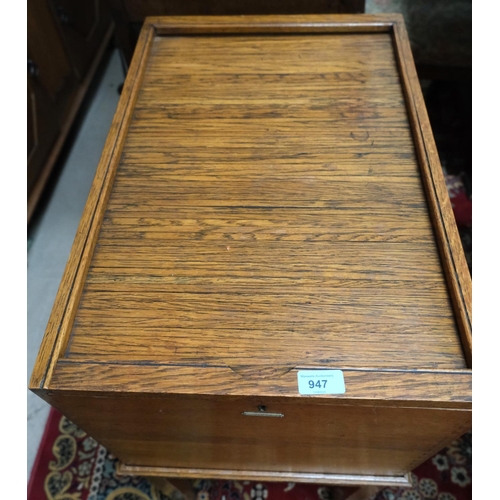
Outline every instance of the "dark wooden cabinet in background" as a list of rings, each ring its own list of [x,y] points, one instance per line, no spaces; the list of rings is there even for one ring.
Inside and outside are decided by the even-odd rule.
[[[107,1],[103,0],[84,1],[66,0],[49,0],[49,4],[57,23],[61,37],[68,52],[72,54],[71,60],[74,71],[79,78],[83,79],[90,67],[95,54],[99,47],[109,25],[110,17],[110,10]]]
[[[346,14],[363,13],[365,9],[365,0],[243,0],[236,1],[231,0],[109,0],[116,26],[116,37],[125,63],[129,65],[135,47],[142,24],[147,16],[169,16],[186,15],[191,16],[236,15],[317,14]]]
[[[28,0],[27,109],[27,141],[28,145],[27,164],[27,217],[29,222],[67,135],[114,29],[109,7],[105,0]]]

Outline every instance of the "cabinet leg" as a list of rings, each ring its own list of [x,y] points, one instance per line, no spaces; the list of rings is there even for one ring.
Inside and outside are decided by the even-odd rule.
[[[159,490],[166,495],[176,500],[195,500],[196,496],[193,488],[193,484],[191,480],[180,479],[176,478],[148,477],[148,480]]]
[[[343,500],[369,500],[377,493],[383,488],[379,486],[364,486],[359,488],[350,495]]]

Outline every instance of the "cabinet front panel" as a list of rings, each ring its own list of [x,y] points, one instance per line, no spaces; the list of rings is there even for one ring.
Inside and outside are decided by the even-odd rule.
[[[401,475],[470,428],[470,412],[420,408],[408,408],[348,406],[333,404],[318,404],[311,399],[297,399],[293,401],[276,403],[260,398],[150,397],[143,396],[98,398],[55,395],[51,403],[64,409],[68,417],[114,453],[127,465],[165,467],[349,474]],[[245,416],[242,412],[254,412],[262,416]],[[266,416],[271,413],[284,416]]]

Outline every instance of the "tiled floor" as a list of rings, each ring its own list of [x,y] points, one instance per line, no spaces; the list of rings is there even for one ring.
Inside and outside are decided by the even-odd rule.
[[[28,271],[28,381],[30,376],[73,241],[119,98],[117,87],[123,83],[124,77],[118,52],[114,51],[110,56],[103,72],[96,78],[100,79],[96,91],[92,95],[65,160],[50,197],[29,230]],[[33,464],[49,411],[48,405],[32,393],[28,392],[28,451],[27,455],[28,479]]]

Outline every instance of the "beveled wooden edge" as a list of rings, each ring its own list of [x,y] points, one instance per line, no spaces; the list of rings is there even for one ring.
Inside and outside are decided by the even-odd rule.
[[[457,227],[445,181],[420,85],[413,60],[412,53],[404,21],[394,23],[393,34],[396,57],[401,75],[404,93],[423,182],[447,283],[457,322],[465,357],[468,367],[472,369],[472,282]]]
[[[126,133],[145,68],[145,63],[154,35],[154,28],[142,30],[129,71],[125,80],[122,93],[103,151],[71,250],[38,355],[29,385],[30,389],[46,387],[51,377],[55,365],[68,340],[87,271],[96,241],[118,164]]]
[[[339,15],[274,16],[197,16],[148,17],[144,23],[123,90],[65,270],[29,384],[30,390],[50,388],[55,367],[67,344],[81,293],[109,196],[136,98],[138,94],[152,42],[156,34],[188,34],[205,33],[209,34],[283,32],[363,32],[380,31],[393,32],[396,55],[402,75],[402,81],[422,172],[453,303],[456,311],[466,358],[471,367],[470,303],[471,295],[470,278],[458,235],[417,77],[402,16],[398,14],[382,15]],[[429,401],[470,404],[470,386],[469,381],[451,394],[439,388]],[[105,366],[116,374],[121,370],[127,372],[154,369],[154,364],[142,365],[100,365],[93,365],[92,373],[86,372],[85,365],[81,362],[79,376],[85,375],[90,389],[94,380],[93,373]],[[75,365],[61,363],[58,369],[58,383],[75,375]],[[412,371],[400,372],[402,386],[396,383],[398,390],[404,390],[405,384],[411,384]],[[199,367],[188,367],[192,381],[198,384],[200,379]],[[428,400],[423,391],[414,390],[412,396],[401,399]],[[429,377],[436,376],[445,385],[445,377],[440,376],[443,372],[428,370]],[[81,378],[67,385],[68,390],[79,386]],[[237,384],[241,392],[246,386],[239,377]],[[140,381],[129,390],[143,390]],[[373,373],[388,373],[381,371],[370,371],[370,379],[374,380]],[[209,374],[204,367],[203,379]],[[424,383],[424,378],[420,378],[418,384]],[[432,384],[434,380],[429,379],[425,382]],[[225,377],[229,369],[224,367]],[[228,386],[226,394],[232,394]],[[281,394],[275,388],[274,395]],[[257,393],[261,391],[261,380]],[[105,382],[101,378],[100,387]],[[439,203],[443,208],[439,212]]]
[[[241,471],[218,469],[206,469],[163,467],[141,466],[129,465],[118,462],[116,470],[119,475],[134,475],[169,478],[227,479],[236,480],[309,483],[331,485],[357,486],[366,485],[401,487],[407,487],[412,486],[408,474],[397,476],[359,475],[319,473],[293,472],[253,471],[247,470]]]
[[[177,16],[149,17],[145,19],[144,25],[153,26],[158,35],[188,34],[223,34],[282,33],[367,32],[387,32],[391,30],[394,23],[402,21],[402,16],[398,14],[330,14],[310,15],[269,15],[227,16]]]
[[[456,410],[470,410],[472,405],[472,375],[470,370],[428,371],[410,371],[359,369],[336,367],[343,370],[346,390],[345,394],[304,396],[298,393],[297,377],[298,367],[278,377],[262,378],[243,377],[226,367],[207,366],[203,367],[153,364],[101,364],[93,362],[73,362],[64,358],[57,365],[47,393],[43,391],[38,394],[44,399],[60,391],[74,395],[93,392],[115,397],[121,393],[160,397],[168,395],[193,396],[223,396],[273,398],[314,400],[314,404],[337,404],[377,406],[428,407]],[[81,381],[86,380],[83,389]]]

